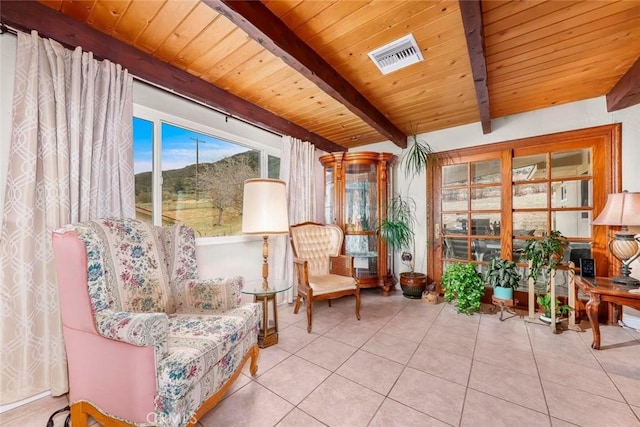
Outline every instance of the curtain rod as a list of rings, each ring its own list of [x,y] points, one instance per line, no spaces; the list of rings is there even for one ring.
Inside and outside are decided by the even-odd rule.
[[[237,121],[251,126],[255,128],[281,137],[283,135],[249,121],[218,109],[204,102],[193,99],[174,90],[139,77],[134,74],[131,74],[134,79],[140,82],[165,91],[202,106],[224,116],[225,118],[225,122],[228,122],[228,119],[233,119]]]
[[[0,23],[0,34],[4,34],[6,33],[11,34],[15,36],[17,36],[17,30],[8,26],[3,23]]]
[[[134,79],[157,88],[161,89],[203,106],[224,116],[227,123],[229,118],[231,118],[240,122],[277,136],[284,136],[281,134],[273,131],[244,119],[235,116],[226,112],[217,109],[203,102],[198,101],[177,92],[173,90],[154,83],[136,76],[135,74],[131,74]],[[2,23],[0,23],[0,34],[8,33],[17,36],[17,30]]]

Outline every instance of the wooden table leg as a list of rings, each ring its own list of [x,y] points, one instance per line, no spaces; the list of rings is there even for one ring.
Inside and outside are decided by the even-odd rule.
[[[586,305],[586,309],[589,320],[592,328],[593,334],[593,342],[591,347],[595,349],[600,349],[600,333],[599,326],[598,315],[600,300],[600,294],[591,293],[590,298]]]
[[[264,348],[270,344],[267,344],[268,340],[268,303],[269,295],[264,295],[258,298],[258,295],[254,295],[254,302],[262,302],[263,313],[262,326],[259,331],[258,342],[260,348]]]

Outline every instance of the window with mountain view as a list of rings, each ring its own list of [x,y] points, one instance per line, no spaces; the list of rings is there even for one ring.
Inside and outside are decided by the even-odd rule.
[[[230,236],[240,234],[242,213],[243,185],[246,179],[264,176],[277,178],[279,173],[279,158],[239,144],[162,121],[155,123],[135,116],[133,124],[136,207],[136,217],[157,224],[168,225],[182,223],[191,226],[199,237]],[[155,164],[159,164],[160,174],[153,174]],[[160,158],[154,161],[154,148]],[[265,165],[266,172],[261,174],[261,164]],[[160,133],[154,139],[154,128]]]

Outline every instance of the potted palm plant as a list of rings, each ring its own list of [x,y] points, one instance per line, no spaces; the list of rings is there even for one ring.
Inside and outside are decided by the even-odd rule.
[[[517,264],[512,261],[499,258],[495,258],[489,263],[485,278],[486,283],[493,288],[494,296],[501,299],[508,300],[513,299],[513,291],[518,288],[521,278]]]
[[[401,252],[401,261],[410,268],[408,272],[403,272],[399,274],[401,287],[404,296],[408,298],[421,298],[426,287],[427,279],[426,274],[414,272],[414,262],[412,253],[415,248],[415,241],[413,228],[415,224],[415,202],[412,198],[404,197],[399,194],[392,198],[389,204],[387,217],[381,223],[378,228],[378,235],[387,242],[394,252]]]
[[[453,263],[447,267],[442,277],[442,287],[444,291],[444,299],[449,302],[456,301],[458,312],[471,315],[481,307],[481,299],[484,294],[484,283],[480,274],[472,263]]]
[[[415,239],[414,228],[416,221],[415,213],[416,209],[415,201],[410,197],[398,193],[389,201],[387,217],[380,224],[377,230],[379,236],[386,241],[393,251],[400,254],[402,263],[408,267],[409,271],[399,273],[401,288],[405,297],[410,298],[421,298],[427,284],[427,278],[426,274],[414,271],[415,265],[414,252],[415,254]],[[423,173],[426,169],[430,161],[434,161],[437,157],[430,145],[417,139],[417,135],[412,135],[413,143],[401,160],[401,166],[410,183],[413,176]]]

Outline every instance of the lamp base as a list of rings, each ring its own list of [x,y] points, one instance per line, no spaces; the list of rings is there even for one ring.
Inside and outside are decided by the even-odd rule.
[[[617,283],[626,285],[627,286],[636,286],[640,285],[640,281],[632,277],[628,276],[619,276],[611,279],[613,283]]]

